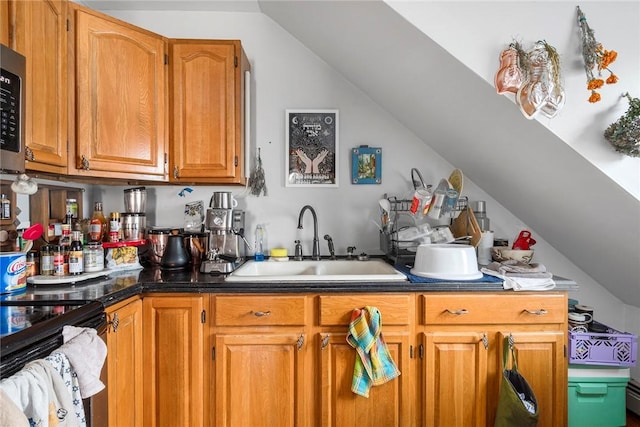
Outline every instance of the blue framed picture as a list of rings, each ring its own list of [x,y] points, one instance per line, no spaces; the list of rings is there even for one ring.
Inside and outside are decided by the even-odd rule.
[[[381,152],[381,148],[376,148],[365,146],[362,146],[352,149],[352,184],[381,184],[382,157]]]

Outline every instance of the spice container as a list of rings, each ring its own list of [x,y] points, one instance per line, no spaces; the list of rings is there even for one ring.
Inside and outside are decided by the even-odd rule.
[[[117,242],[121,241],[123,236],[122,234],[121,221],[121,217],[120,212],[111,212],[109,222],[109,242]]]
[[[65,253],[66,251],[64,246],[60,245],[52,245],[53,269],[53,276],[65,276],[68,271],[68,264],[65,259]]]
[[[99,242],[90,242],[84,246],[83,249],[84,271],[87,272],[96,272],[104,270],[104,252],[102,244]]]
[[[44,275],[46,276],[53,275],[54,267],[52,245],[43,245],[40,249],[40,275]]]
[[[1,194],[1,205],[0,218],[3,219],[10,219],[11,217],[11,202],[7,195],[5,194]]]
[[[29,277],[37,275],[38,270],[37,265],[37,259],[35,251],[30,251],[26,256],[26,277]]]

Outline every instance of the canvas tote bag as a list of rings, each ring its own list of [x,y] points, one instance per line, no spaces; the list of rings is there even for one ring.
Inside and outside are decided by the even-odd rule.
[[[523,376],[518,372],[516,355],[514,349],[514,344],[512,335],[504,338],[503,349],[503,374],[501,382],[497,412],[494,427],[535,427],[538,423],[539,414],[537,402],[533,391]],[[512,369],[507,369],[507,361],[510,352],[512,360]]]

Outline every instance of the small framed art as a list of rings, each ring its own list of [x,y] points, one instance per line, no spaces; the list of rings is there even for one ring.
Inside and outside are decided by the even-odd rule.
[[[338,149],[339,145],[338,132],[338,110],[288,110],[286,112],[286,187],[338,187]]]
[[[376,148],[365,146],[362,146],[352,149],[352,184],[381,184],[382,157],[381,152],[381,148]]]

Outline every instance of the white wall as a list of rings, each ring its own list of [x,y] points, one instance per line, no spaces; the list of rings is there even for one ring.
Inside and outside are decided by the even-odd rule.
[[[304,230],[296,230],[298,214],[302,206],[310,203],[318,212],[320,240],[325,233],[332,235],[338,254],[345,254],[347,246],[357,246],[356,252],[379,253],[378,230],[371,220],[378,217],[377,200],[385,193],[407,197],[411,191],[410,168],[419,167],[427,183],[437,183],[440,178],[446,178],[454,168],[371,100],[270,19],[259,13],[107,11],[111,15],[168,37],[241,39],[253,68],[253,137],[261,152],[268,190],[268,197],[243,196],[244,189],[236,187],[191,187],[195,190],[183,198],[177,196],[182,186],[149,186],[150,202],[149,211],[155,210],[155,217],[150,225],[165,226],[180,226],[182,221],[182,207],[185,202],[197,200],[208,201],[213,190],[231,190],[240,200],[240,207],[247,210],[247,235],[252,242],[254,226],[259,223],[267,223],[270,246],[287,247],[292,254],[295,239],[302,240],[305,254],[311,254],[312,223],[306,216]],[[288,108],[337,108],[340,112],[340,188],[288,188],[284,186],[284,111]],[[581,285],[580,291],[569,296],[596,307],[598,319],[622,330],[627,326],[620,314],[628,308],[544,241],[537,238],[536,260],[543,263],[555,274],[574,279]],[[383,148],[382,185],[350,185],[350,149],[362,144]],[[488,213],[497,236],[512,240],[520,230],[529,228],[467,179],[463,194],[474,200],[486,200]],[[103,200],[106,211],[123,209],[122,187],[96,186],[92,200]],[[326,242],[321,241],[322,254],[327,254]]]
[[[598,41],[605,49],[618,51],[618,58],[609,66],[620,79],[617,84],[604,86],[599,92],[603,99],[591,105],[587,100],[590,94],[586,89],[586,78],[582,57],[580,31],[577,25],[576,7],[578,3],[566,1],[543,2],[513,1],[506,3],[502,1],[404,1],[384,0],[387,4],[492,85],[499,65],[499,53],[513,41],[518,41],[526,47],[538,40],[544,39],[556,48],[560,54],[566,100],[565,108],[553,119],[538,117],[539,121],[634,196],[640,200],[640,159],[616,153],[602,135],[604,130],[626,112],[628,105],[626,98],[621,98],[621,94],[627,92],[633,97],[640,98],[640,1],[582,1],[579,5]],[[571,276],[581,284],[581,290],[575,297],[595,308],[598,320],[625,331],[640,334],[640,308],[617,302],[607,303],[608,298],[601,298],[601,287],[587,277]],[[640,378],[640,365],[632,371],[635,378]],[[514,95],[505,95],[514,102]]]

